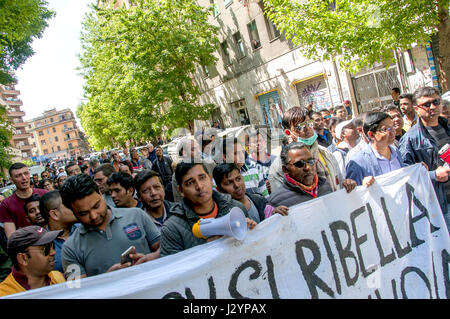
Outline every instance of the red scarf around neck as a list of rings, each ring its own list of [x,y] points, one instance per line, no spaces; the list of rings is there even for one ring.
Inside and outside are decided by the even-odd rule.
[[[285,174],[285,177],[288,182],[293,185],[298,187],[303,191],[310,195],[314,198],[316,198],[318,194],[318,176],[317,173],[314,177],[314,181],[312,185],[311,186],[307,186],[297,181],[292,178],[287,174]]]

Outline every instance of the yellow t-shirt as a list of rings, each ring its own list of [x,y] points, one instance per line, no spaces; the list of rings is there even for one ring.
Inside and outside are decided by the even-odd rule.
[[[14,277],[12,273],[11,272],[8,276],[4,281],[0,283],[0,297],[1,297],[21,292],[23,292],[27,291]],[[65,282],[66,281],[62,273],[58,271],[52,271],[47,275],[50,279],[50,281],[49,285],[52,285]]]

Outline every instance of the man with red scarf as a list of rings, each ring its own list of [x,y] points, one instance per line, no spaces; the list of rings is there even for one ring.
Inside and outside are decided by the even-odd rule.
[[[314,159],[307,145],[300,142],[294,142],[284,147],[280,155],[281,159],[284,176],[284,182],[268,199],[268,204],[274,207],[283,206],[289,207],[327,194],[333,191],[329,182],[323,177],[318,175],[316,165],[318,159]],[[356,186],[356,181],[349,179],[345,179],[342,184],[345,189],[350,193]]]

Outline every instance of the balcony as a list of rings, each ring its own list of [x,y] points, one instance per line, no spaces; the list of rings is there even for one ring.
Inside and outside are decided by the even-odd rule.
[[[59,119],[53,122],[44,123],[40,122],[37,122],[35,127],[41,129],[54,126],[57,124],[69,121],[71,121],[75,122],[75,117],[70,117],[63,119]],[[64,128],[63,130],[60,130],[64,132],[65,132]],[[72,130],[71,128],[70,130]]]
[[[7,114],[8,117],[21,117],[25,116],[25,112],[21,111],[9,111]]]
[[[76,136],[74,137],[64,138],[64,141],[76,140],[80,140],[80,137]]]
[[[28,125],[27,123],[23,122],[13,122],[13,126],[16,128],[20,128],[27,127]]]
[[[23,133],[25,134],[19,134],[13,135],[13,140],[21,140],[26,139],[32,136],[32,135],[28,133]]]
[[[22,106],[23,104],[24,103],[20,100],[12,100],[4,99],[4,101],[7,105],[16,106]]]
[[[20,91],[15,89],[15,87],[13,86],[9,86],[5,85],[4,87],[0,86],[0,92],[4,94],[5,95],[19,95],[20,93]]]
[[[23,146],[19,146],[19,149],[22,151],[30,151],[32,149],[32,145],[21,145]]]
[[[64,127],[63,132],[73,131],[71,130],[76,130],[76,128],[72,128],[74,127],[70,128],[65,128]]]

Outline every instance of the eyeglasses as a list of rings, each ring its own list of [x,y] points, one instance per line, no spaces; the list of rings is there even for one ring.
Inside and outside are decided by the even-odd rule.
[[[439,99],[435,99],[431,101],[429,101],[418,105],[416,106],[423,109],[427,108],[426,109],[430,108],[432,104],[437,107],[438,106],[441,104],[441,100]]]
[[[49,243],[45,245],[44,246],[44,251],[43,249],[44,254],[44,256],[48,256],[53,248],[54,246],[52,241],[51,243]],[[43,250],[40,248],[38,249],[41,251]],[[28,249],[29,250],[31,247],[28,248]]]
[[[299,124],[298,124],[296,128],[300,131],[302,131],[307,127],[308,127],[312,128],[314,125],[314,121],[312,120],[308,120],[304,122],[303,122]]]
[[[385,128],[377,129],[376,131],[384,133],[388,132],[391,133],[389,132],[394,132],[394,127],[383,127]]]
[[[316,164],[317,160],[313,158],[306,160],[301,160],[289,165],[292,165],[298,168],[304,168],[308,163],[310,166],[314,166]]]
[[[323,116],[323,119],[330,119],[333,117],[330,115],[325,115],[327,116]]]

